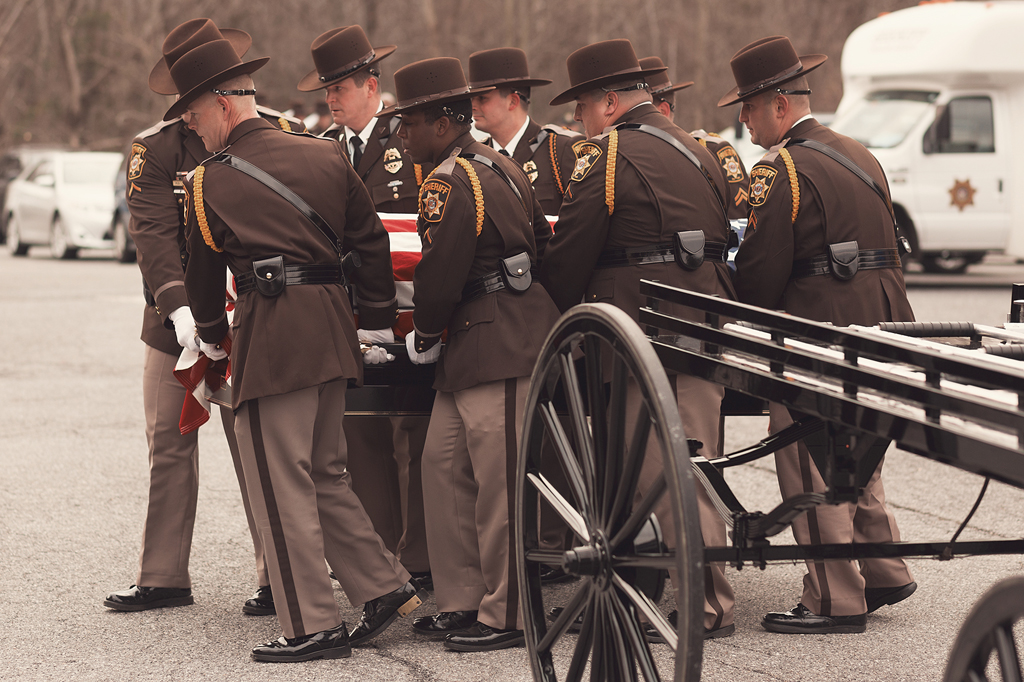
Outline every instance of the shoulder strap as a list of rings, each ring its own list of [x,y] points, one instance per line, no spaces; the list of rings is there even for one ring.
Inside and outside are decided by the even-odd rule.
[[[701,171],[713,190],[723,211],[723,215],[727,216],[726,203],[709,171],[693,153],[674,137],[661,129],[647,124],[631,123],[625,123],[615,126],[615,130],[636,130],[646,133],[664,141],[672,146],[680,152]],[[728,217],[725,221],[728,225]]]
[[[339,256],[343,256],[341,240],[336,233],[324,219],[304,200],[292,190],[272,176],[256,166],[240,158],[222,152],[212,157],[208,161],[218,163],[233,168],[246,174],[263,184],[289,202],[320,231],[329,240]]]
[[[496,164],[491,160],[479,154],[467,153],[458,155],[462,158],[480,163],[485,166],[491,169],[498,174],[513,191],[518,198],[521,204],[525,205],[524,200],[519,190],[504,171]]]
[[[882,200],[893,220],[895,226],[896,220],[891,202],[877,182],[851,160],[840,152],[829,146],[815,140],[801,139],[790,140],[787,146],[799,146],[809,148],[824,154],[849,170],[872,189]]]

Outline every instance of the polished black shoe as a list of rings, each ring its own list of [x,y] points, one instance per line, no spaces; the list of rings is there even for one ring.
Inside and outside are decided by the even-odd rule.
[[[270,586],[260,586],[254,595],[244,602],[242,609],[245,614],[261,616],[277,614]]]
[[[370,601],[365,604],[361,620],[349,635],[349,640],[352,646],[358,646],[368,642],[384,631],[398,617],[406,617],[422,603],[425,593],[411,580],[399,589]]]
[[[276,640],[252,648],[251,656],[253,660],[267,662],[298,662],[321,659],[349,658],[352,654],[346,623],[342,622],[339,626],[310,635],[289,639],[282,636]]]
[[[556,584],[575,580],[579,577],[564,571],[562,567],[551,566],[544,564],[540,570],[541,585]]]
[[[515,647],[524,646],[525,642],[524,631],[515,629],[505,630],[496,629],[479,622],[462,632],[448,635],[444,641],[444,646],[449,649],[458,651],[475,652],[490,651]]]
[[[191,605],[194,601],[190,588],[143,587],[134,585],[128,589],[110,594],[104,601],[103,605],[109,608],[120,611],[141,611],[155,608]]]
[[[428,571],[424,572],[410,572],[411,577],[419,586],[422,590],[433,591],[434,586],[431,572]]]
[[[866,614],[846,616],[825,616],[814,614],[802,604],[798,604],[795,608],[787,612],[775,612],[766,614],[762,620],[762,626],[767,630],[780,633],[801,634],[819,634],[860,633],[866,631]]]
[[[434,615],[416,618],[412,624],[413,631],[422,635],[437,637],[443,637],[449,634],[458,633],[468,629],[476,623],[478,611],[465,611],[443,612]]]
[[[734,623],[714,629],[704,628],[704,640],[728,637],[734,634],[735,628]],[[645,624],[645,634],[649,642],[654,643],[666,643],[659,630],[658,632],[651,624]],[[667,619],[673,628],[677,627],[678,612],[674,609],[669,615]]]
[[[870,613],[875,611],[883,606],[892,605],[904,600],[912,595],[917,590],[917,582],[912,582],[902,586],[886,588],[865,588],[865,597],[867,604],[867,612]]]

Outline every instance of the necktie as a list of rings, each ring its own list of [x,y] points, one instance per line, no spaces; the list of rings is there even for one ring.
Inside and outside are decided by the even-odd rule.
[[[361,137],[355,136],[350,140],[353,150],[351,162],[354,168],[358,168],[359,163],[362,155],[362,142]]]
[[[500,150],[499,149],[499,153],[507,157],[511,157],[510,156],[509,152],[505,149],[504,148]]]

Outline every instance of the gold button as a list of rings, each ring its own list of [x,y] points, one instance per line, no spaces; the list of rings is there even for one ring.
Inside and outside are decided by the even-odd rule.
[[[272,278],[272,273],[268,272],[266,273],[266,277],[268,280]]]
[[[470,322],[468,321],[466,321],[465,325],[467,328],[470,324]]]
[[[522,274],[523,270],[521,268],[517,270],[517,274]]]

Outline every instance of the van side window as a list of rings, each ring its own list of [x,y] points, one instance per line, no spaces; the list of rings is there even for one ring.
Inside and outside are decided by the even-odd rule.
[[[924,153],[995,153],[994,138],[993,111],[991,98],[983,96],[957,98],[950,100],[925,138]]]

